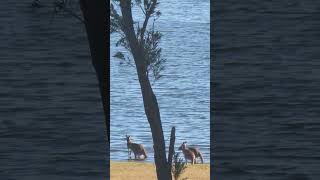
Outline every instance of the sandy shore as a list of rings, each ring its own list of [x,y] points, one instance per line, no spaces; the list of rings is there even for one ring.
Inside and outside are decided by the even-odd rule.
[[[139,162],[120,162],[110,161],[110,166],[111,180],[156,180],[155,166],[153,163]],[[181,179],[188,177],[188,180],[209,180],[210,178],[210,165],[208,164],[197,164],[195,165],[188,165],[188,166],[182,176]]]

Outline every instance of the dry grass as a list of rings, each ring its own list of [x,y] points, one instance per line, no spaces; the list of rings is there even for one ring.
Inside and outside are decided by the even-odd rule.
[[[111,161],[110,164],[111,180],[156,180],[155,166],[153,163],[139,162],[115,162]],[[198,164],[194,165],[188,165],[188,166],[185,171],[182,175],[181,179],[188,177],[188,180],[209,180],[210,178],[210,165],[208,164]]]

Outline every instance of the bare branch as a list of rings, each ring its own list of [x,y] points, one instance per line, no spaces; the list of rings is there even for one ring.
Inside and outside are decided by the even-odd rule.
[[[146,12],[141,5],[139,6],[141,10],[144,14],[146,17]]]
[[[143,39],[147,26],[149,19],[154,12],[155,9],[157,4],[157,0],[152,0],[150,8],[146,9],[145,19],[143,25],[142,30],[141,28],[140,38],[140,42],[142,46],[143,44]],[[147,7],[149,7],[148,5]]]

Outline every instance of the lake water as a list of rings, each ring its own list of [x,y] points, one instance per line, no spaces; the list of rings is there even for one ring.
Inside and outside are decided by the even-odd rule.
[[[162,56],[168,60],[165,65],[165,69],[162,73],[163,77],[154,83],[153,87],[159,103],[166,144],[168,147],[169,141],[171,126],[176,126],[176,151],[178,152],[177,147],[185,140],[191,145],[199,147],[204,156],[205,163],[210,162],[210,4],[209,0],[199,1],[190,0],[182,1],[172,0],[174,1],[160,1],[159,8],[163,14],[156,23],[156,28],[164,35],[160,45],[163,49]],[[111,94],[110,112],[111,123],[111,149],[110,156],[111,160],[124,161],[128,160],[125,136],[127,134],[133,136],[135,142],[144,144],[147,150],[149,156],[146,161],[154,161],[153,154],[153,144],[149,125],[144,112],[143,104],[138,80],[135,69],[127,65],[120,65],[118,60],[111,58]],[[118,50],[115,46],[116,36],[111,37],[111,51],[113,54]],[[137,15],[138,11],[135,11],[135,17],[142,17]]]
[[[21,0],[17,1],[0,1],[0,125],[0,179],[47,180],[69,180],[106,179],[106,166],[107,160],[106,156],[104,127],[105,127],[104,119],[98,86],[94,70],[91,64],[91,60],[85,28],[74,18],[60,14],[52,19],[53,7],[46,7],[35,10],[30,8],[31,0]],[[52,5],[46,1],[46,5]]]
[[[213,172],[215,179],[258,180],[262,179],[275,180],[314,180],[320,179],[319,167],[320,153],[320,125],[319,121],[320,111],[320,63],[319,59],[320,33],[320,5],[319,1],[308,0],[304,1],[295,0],[285,1],[244,1],[228,0],[226,1],[215,1],[212,32],[214,36],[212,45],[213,55],[212,73],[213,91],[213,140],[214,144],[213,159]]]

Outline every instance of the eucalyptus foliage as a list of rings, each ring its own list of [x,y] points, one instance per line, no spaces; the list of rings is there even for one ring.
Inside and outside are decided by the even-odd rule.
[[[172,173],[174,177],[175,180],[179,180],[181,176],[184,172],[187,167],[187,165],[182,158],[181,158],[179,153],[174,153],[173,165],[172,169]],[[184,178],[181,180],[186,180],[189,178]]]
[[[160,17],[161,13],[160,11],[157,11],[157,6],[160,4],[155,0],[134,0],[130,6],[140,9],[144,16],[144,21],[142,22],[134,21],[135,31],[135,35],[138,42],[138,46],[142,51],[145,62],[142,63],[146,68],[146,72],[149,76],[149,72],[152,72],[154,80],[158,80],[161,76],[160,73],[164,68],[164,64],[167,60],[161,57],[162,49],[158,46],[161,40],[162,34],[155,29],[155,24],[156,20]],[[112,0],[110,3],[110,34],[118,34],[119,38],[116,43],[116,47],[123,47],[127,53],[132,54],[132,51],[125,33],[126,24],[123,22],[121,14],[118,12],[120,0]],[[119,51],[113,56],[123,61],[126,61],[129,65],[131,61],[132,62],[129,56],[125,56],[123,52]],[[152,21],[152,24],[147,25],[149,21]],[[140,61],[139,59],[134,61]]]

